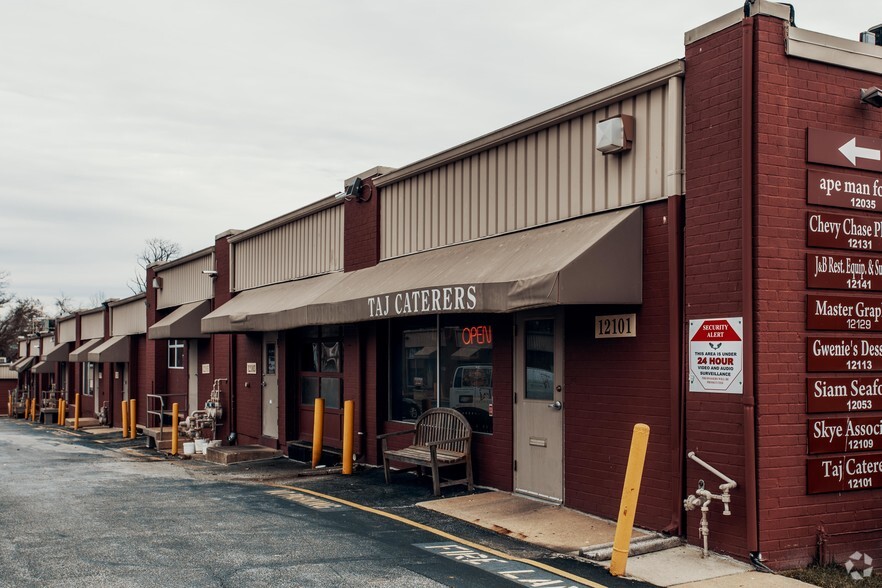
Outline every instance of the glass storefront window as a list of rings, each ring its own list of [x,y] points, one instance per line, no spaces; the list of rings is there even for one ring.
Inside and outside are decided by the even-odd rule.
[[[493,344],[492,325],[481,315],[470,317],[434,317],[392,322],[391,328],[390,351],[390,416],[392,420],[412,421],[431,407],[449,407],[460,411],[469,421],[476,432],[492,433],[493,398],[492,389],[492,348]]]
[[[314,405],[315,399],[320,397],[324,399],[326,408],[338,408],[342,406],[343,332],[341,326],[327,326],[306,328],[301,346],[300,361],[301,405]]]

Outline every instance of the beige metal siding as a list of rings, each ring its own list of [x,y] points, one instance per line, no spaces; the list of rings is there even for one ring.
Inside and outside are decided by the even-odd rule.
[[[187,303],[213,298],[213,279],[209,276],[201,273],[205,270],[214,270],[214,255],[210,253],[187,262],[179,264],[165,270],[158,269],[157,274],[162,280],[162,288],[158,290],[157,307],[161,309],[175,307]]]
[[[291,280],[343,270],[343,206],[334,206],[231,244],[233,265],[233,291],[239,291]]]
[[[28,343],[25,341],[23,341],[19,343],[19,358],[25,357],[28,356]]]
[[[53,335],[51,336],[45,336],[41,338],[41,348],[40,355],[44,354],[55,346],[55,336]]]
[[[71,319],[60,322],[57,327],[57,339],[59,343],[72,342],[76,342],[76,322],[75,318],[71,318]]]
[[[665,83],[539,130],[389,184],[382,187],[381,228],[381,257],[385,259],[513,231],[662,198],[682,192],[682,84],[677,76]],[[619,114],[627,114],[635,117],[635,134],[632,151],[626,153],[604,156],[595,149],[595,123]]]
[[[146,333],[146,309],[145,300],[142,298],[129,303],[111,308],[111,335],[115,336],[141,334]]]
[[[81,316],[81,339],[85,341],[90,339],[103,338],[104,336],[104,315],[103,311]]]
[[[42,350],[41,343],[41,339],[34,339],[29,342],[30,349],[29,354],[31,356],[38,356],[42,353],[41,348]]]

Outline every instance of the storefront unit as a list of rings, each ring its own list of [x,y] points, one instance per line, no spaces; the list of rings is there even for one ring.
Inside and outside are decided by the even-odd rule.
[[[246,387],[280,388],[279,441],[311,441],[314,398],[326,399],[325,443],[339,447],[339,410],[344,400],[356,401],[357,452],[369,463],[380,463],[376,435],[405,427],[430,406],[448,406],[463,411],[474,427],[477,483],[537,496],[607,516],[615,515],[621,482],[633,423],[647,419],[655,426],[648,475],[655,489],[638,516],[640,525],[667,528],[680,505],[671,455],[679,378],[670,351],[669,322],[679,282],[669,263],[679,251],[679,214],[682,190],[682,62],[674,62],[403,169],[375,169],[348,181],[345,198],[324,200],[305,210],[230,238],[233,297],[202,320],[203,332],[238,333],[251,359],[237,358],[237,395],[247,395]],[[634,123],[633,150],[606,155],[596,149],[595,126],[609,118]],[[277,265],[284,254],[295,259],[287,271]],[[272,414],[264,391],[260,415]],[[273,437],[262,420],[261,439]],[[311,227],[325,227],[318,235],[310,235]]]
[[[89,359],[89,353],[104,342],[109,326],[109,313],[106,305],[77,313],[78,332],[72,350],[68,356],[68,362],[73,365],[74,376],[73,389],[68,398],[69,402],[74,402],[75,394],[80,393],[80,417],[96,418],[104,402],[110,403],[109,372],[105,373],[103,366]]]
[[[200,319],[210,311],[215,294],[216,275],[214,247],[212,246],[175,260],[151,265],[147,272],[146,312],[147,336],[143,376],[138,401],[138,422],[150,427],[159,427],[159,413],[170,413],[173,403],[178,403],[180,413],[188,415],[195,410],[203,408],[212,388],[212,379],[226,376],[217,374],[212,341],[199,328]]]
[[[77,339],[79,327],[79,315],[73,314],[56,319],[56,345],[45,351],[42,357],[43,361],[53,362],[55,366],[56,388],[64,393],[69,400],[69,393],[75,389],[76,375],[75,365],[69,362],[70,352],[74,349]]]
[[[110,337],[89,351],[87,355],[88,362],[101,366],[99,372],[105,374],[107,397],[102,403],[107,402],[107,421],[110,426],[121,426],[123,421],[121,402],[138,397],[142,386],[139,378],[142,365],[146,357],[146,317],[145,294],[140,294],[125,299],[108,303]]]
[[[0,366],[0,415],[8,415],[8,399],[9,395],[17,386],[18,374],[11,368],[11,364],[3,362]]]

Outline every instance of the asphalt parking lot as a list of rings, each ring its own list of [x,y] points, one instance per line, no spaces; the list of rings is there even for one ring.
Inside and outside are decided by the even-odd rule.
[[[167,458],[145,447],[143,442],[38,426],[22,421],[0,419],[0,525],[4,531],[0,551],[0,586],[460,586],[573,585],[635,586],[639,583],[611,578],[605,570],[419,507],[416,503],[432,499],[430,481],[407,475],[399,475],[395,484],[385,485],[381,469],[365,468],[352,475],[309,475],[304,465],[285,459],[224,466],[199,461]],[[444,497],[463,493],[449,488]]]

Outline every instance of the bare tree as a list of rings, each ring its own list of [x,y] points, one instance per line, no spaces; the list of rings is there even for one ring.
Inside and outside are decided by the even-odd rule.
[[[55,297],[54,303],[55,311],[55,318],[67,316],[81,309],[81,307],[73,302],[72,298],[61,291],[59,295]]]
[[[0,356],[13,358],[18,356],[18,336],[33,332],[35,320],[43,316],[43,309],[39,300],[26,298],[20,300],[8,291],[8,273],[0,271]]]
[[[89,308],[96,308],[104,303],[108,299],[103,291],[98,291],[91,295],[89,299]]]
[[[181,246],[179,243],[162,238],[152,238],[145,241],[146,246],[137,257],[138,269],[135,270],[133,279],[129,280],[129,287],[133,294],[138,294],[146,291],[146,270],[149,265],[158,262],[164,262],[177,258],[181,253]]]

